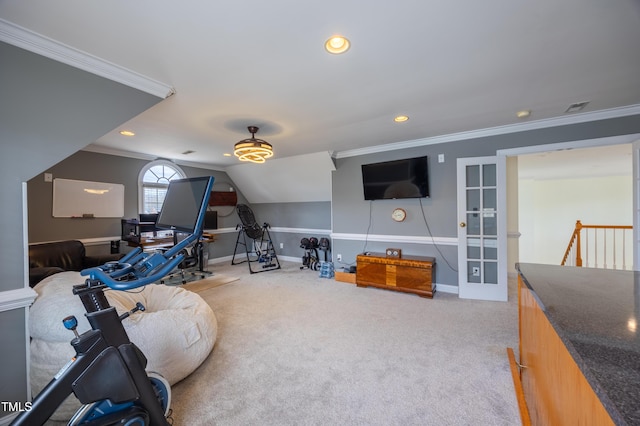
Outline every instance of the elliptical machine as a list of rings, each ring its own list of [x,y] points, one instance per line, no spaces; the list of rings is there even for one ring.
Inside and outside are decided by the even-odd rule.
[[[102,266],[81,270],[81,275],[88,276],[84,284],[73,286],[73,293],[79,296],[83,304],[91,329],[80,335],[76,330],[78,320],[73,316],[62,319],[64,326],[76,334],[71,343],[77,353],[34,399],[30,410],[22,412],[11,424],[17,426],[43,425],[72,392],[83,405],[68,423],[72,426],[113,426],[117,425],[138,426],[169,426],[170,417],[171,390],[168,382],[158,374],[145,372],[147,359],[139,348],[130,341],[121,321],[134,313],[145,309],[140,302],[130,311],[119,316],[115,308],[110,306],[104,294],[105,289],[130,290],[156,282],[174,270],[184,259],[183,249],[201,238],[204,215],[213,183],[214,177],[171,180],[156,227],[190,233],[188,237],[165,252],[143,253],[139,247],[116,262],[108,262]]]

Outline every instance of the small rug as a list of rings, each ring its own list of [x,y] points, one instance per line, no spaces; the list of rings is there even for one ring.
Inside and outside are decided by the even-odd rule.
[[[210,277],[205,279],[200,280],[191,282],[183,285],[181,287],[187,290],[197,293],[203,292],[210,289],[239,280],[239,277],[237,277],[221,274],[215,274]]]

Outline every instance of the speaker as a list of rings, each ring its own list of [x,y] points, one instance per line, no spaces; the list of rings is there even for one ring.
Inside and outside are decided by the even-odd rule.
[[[205,211],[204,225],[203,229],[216,229],[218,228],[217,221],[217,211]]]
[[[386,257],[391,258],[400,258],[401,256],[401,249],[393,248],[387,248],[385,254],[386,252]]]

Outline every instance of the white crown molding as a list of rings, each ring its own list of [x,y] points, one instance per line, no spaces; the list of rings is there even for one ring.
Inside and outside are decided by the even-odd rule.
[[[402,149],[480,138],[560,126],[621,117],[640,114],[640,104],[571,115],[507,125],[450,134],[382,145],[336,152],[334,158],[338,159],[383,152]]]
[[[0,40],[7,43],[74,67],[145,92],[163,99],[175,94],[173,87],[94,56],[5,20],[0,19]]]
[[[146,154],[112,148],[94,144],[90,144],[83,148],[82,151],[118,156],[129,158],[151,161],[159,160],[159,157]],[[226,167],[217,166],[204,163],[186,161],[171,159],[166,159],[180,166],[194,167],[209,170],[220,171],[224,172]]]

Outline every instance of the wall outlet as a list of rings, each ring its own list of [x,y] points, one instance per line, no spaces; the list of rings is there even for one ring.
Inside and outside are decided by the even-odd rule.
[[[480,268],[478,267],[472,267],[472,275],[475,276],[480,276]]]
[[[44,181],[47,182],[52,182],[53,178],[52,173],[44,173]]]
[[[336,256],[336,260],[339,262],[343,261],[342,260],[342,256],[341,254],[337,254]]]
[[[443,163],[445,162],[445,158],[444,154],[438,154],[438,163]]]
[[[284,247],[284,245],[281,241],[280,245],[280,249],[283,249]]]

